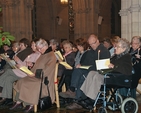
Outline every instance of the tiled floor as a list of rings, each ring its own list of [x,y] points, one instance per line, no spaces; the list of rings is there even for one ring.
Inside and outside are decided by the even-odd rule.
[[[78,110],[68,110],[64,108],[66,107],[56,108],[54,105],[53,107],[45,111],[38,111],[38,113],[90,113],[90,111],[84,109]],[[0,113],[25,113],[21,110],[11,111],[10,112],[9,107],[5,107],[7,106],[3,107],[0,107]],[[137,101],[139,105],[139,108],[138,113],[141,113],[141,95],[137,95]],[[110,113],[121,113],[121,111],[120,110],[116,111],[112,111],[108,110],[108,109],[107,107],[107,112]],[[96,111],[92,111],[95,113],[99,112],[98,111],[97,109]],[[99,108],[99,106],[96,107]]]

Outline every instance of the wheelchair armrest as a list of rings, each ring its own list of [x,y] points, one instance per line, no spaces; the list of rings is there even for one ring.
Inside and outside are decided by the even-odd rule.
[[[108,76],[117,76],[124,75],[122,73],[113,71],[111,72],[109,72],[104,75]]]

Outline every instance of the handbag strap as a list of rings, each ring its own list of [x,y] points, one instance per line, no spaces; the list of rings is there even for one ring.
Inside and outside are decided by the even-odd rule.
[[[39,99],[41,98],[42,88],[43,76],[44,72],[43,74],[43,70],[41,73],[41,83],[40,88]],[[48,84],[49,82],[46,84],[47,86],[48,95],[50,96],[50,94]]]

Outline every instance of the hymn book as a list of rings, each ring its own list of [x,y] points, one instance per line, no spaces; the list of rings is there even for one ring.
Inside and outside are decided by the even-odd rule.
[[[32,75],[33,75],[33,72],[29,70],[26,66],[21,66],[23,67],[18,68],[27,74]]]
[[[6,61],[13,69],[17,69],[16,64],[17,63],[13,60],[11,60],[7,54],[0,54],[0,57]]]
[[[96,66],[97,70],[106,69],[110,68],[108,66],[110,63],[110,59],[102,59],[100,60],[96,60],[95,63],[96,61]]]
[[[92,66],[81,66],[78,68],[84,69],[88,69]]]
[[[62,65],[67,69],[72,69],[72,67],[65,61],[63,61],[64,59],[61,53],[59,52],[61,51],[56,51],[54,52],[57,59],[61,65]]]

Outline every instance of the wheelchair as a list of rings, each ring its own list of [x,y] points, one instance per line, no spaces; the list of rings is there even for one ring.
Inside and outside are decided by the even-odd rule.
[[[107,113],[106,107],[107,107],[111,110],[113,111],[121,109],[121,113],[137,113],[138,111],[138,105],[137,101],[133,98],[131,96],[131,90],[133,87],[132,88],[132,83],[133,75],[123,75],[119,73],[115,72],[110,72],[105,74],[104,75],[104,83],[101,87],[101,89],[97,96],[93,106],[95,108],[98,101],[98,100],[102,100],[102,104],[103,103],[101,107],[99,107],[98,112],[99,113]],[[127,96],[128,97],[124,98],[120,95],[118,89],[120,88],[126,88],[128,89]],[[90,111],[92,111],[91,109]]]

